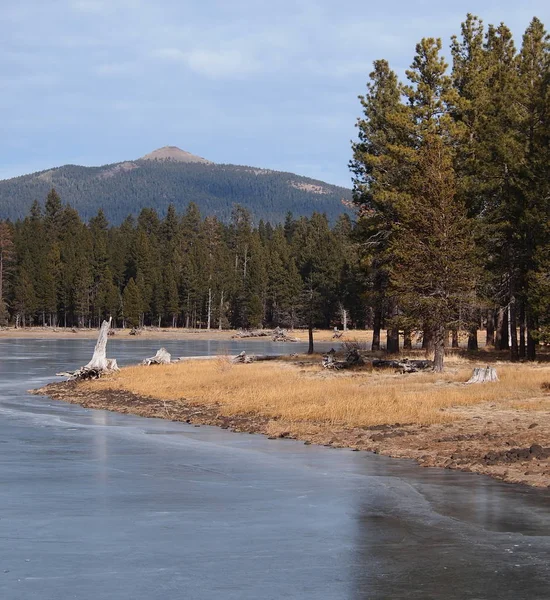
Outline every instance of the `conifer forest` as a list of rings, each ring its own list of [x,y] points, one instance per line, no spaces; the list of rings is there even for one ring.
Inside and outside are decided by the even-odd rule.
[[[102,210],[85,223],[71,206],[71,197],[61,198],[54,189],[20,221],[0,221],[0,320],[2,324],[93,327],[110,314],[118,325],[205,328],[302,327],[311,322],[317,327],[373,328],[373,348],[395,352],[421,338],[424,345],[435,349],[435,367],[442,366],[444,347],[466,339],[470,350],[477,349],[479,329],[485,329],[487,345],[509,350],[511,360],[535,359],[537,346],[550,338],[550,42],[543,24],[535,17],[517,45],[507,25],[488,26],[469,14],[448,49],[438,38],[422,38],[402,79],[385,59],[376,61],[358,105],[357,136],[350,151],[355,219],[344,214],[335,222],[318,213],[296,219],[289,213],[284,224],[254,223],[248,211],[235,203],[230,220],[224,222],[200,212],[192,202],[182,215],[171,205],[162,216],[152,206],[114,226],[109,224]]]

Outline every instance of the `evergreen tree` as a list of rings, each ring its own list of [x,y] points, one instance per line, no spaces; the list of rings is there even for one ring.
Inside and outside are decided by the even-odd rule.
[[[141,317],[143,310],[142,300],[139,288],[133,278],[130,278],[123,292],[123,315],[125,327],[139,327],[141,324]]]
[[[13,240],[13,232],[9,223],[0,221],[0,325],[5,325],[8,319],[7,290],[8,275],[10,274],[15,257],[15,246]]]

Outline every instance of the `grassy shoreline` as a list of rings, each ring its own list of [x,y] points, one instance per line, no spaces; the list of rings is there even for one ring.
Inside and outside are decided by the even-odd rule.
[[[36,392],[53,398],[79,404],[86,407],[221,427],[238,432],[260,433],[272,438],[290,438],[333,447],[343,447],[414,459],[421,465],[454,468],[539,487],[550,487],[550,395],[541,388],[550,378],[550,366],[496,364],[501,381],[495,384],[464,385],[474,363],[456,356],[443,376],[430,373],[404,375],[366,370],[333,373],[323,370],[316,359],[302,357],[281,361],[234,365],[225,356],[209,361],[192,361],[156,367],[126,367],[116,375],[90,382],[67,382],[51,384]]]

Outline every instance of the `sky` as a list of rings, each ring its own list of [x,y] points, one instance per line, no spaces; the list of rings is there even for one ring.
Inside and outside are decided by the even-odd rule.
[[[415,45],[422,37],[441,37],[447,53],[451,35],[458,33],[467,12],[475,13],[487,24],[503,22],[513,30],[517,46],[532,17],[537,15],[550,29],[550,2],[546,0],[457,0],[373,1],[363,0],[21,0],[3,4],[0,51],[0,180],[65,164],[99,165],[137,158],[161,146],[174,145],[218,163],[242,164],[291,172],[350,187],[349,162],[356,121],[361,112],[358,96],[363,93],[374,60],[385,57],[401,76],[412,61]]]

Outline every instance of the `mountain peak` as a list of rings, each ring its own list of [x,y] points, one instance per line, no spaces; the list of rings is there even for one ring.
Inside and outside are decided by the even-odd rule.
[[[141,158],[141,160],[166,160],[175,162],[212,164],[211,162],[204,158],[194,155],[175,146],[164,146],[164,147],[157,149]]]

